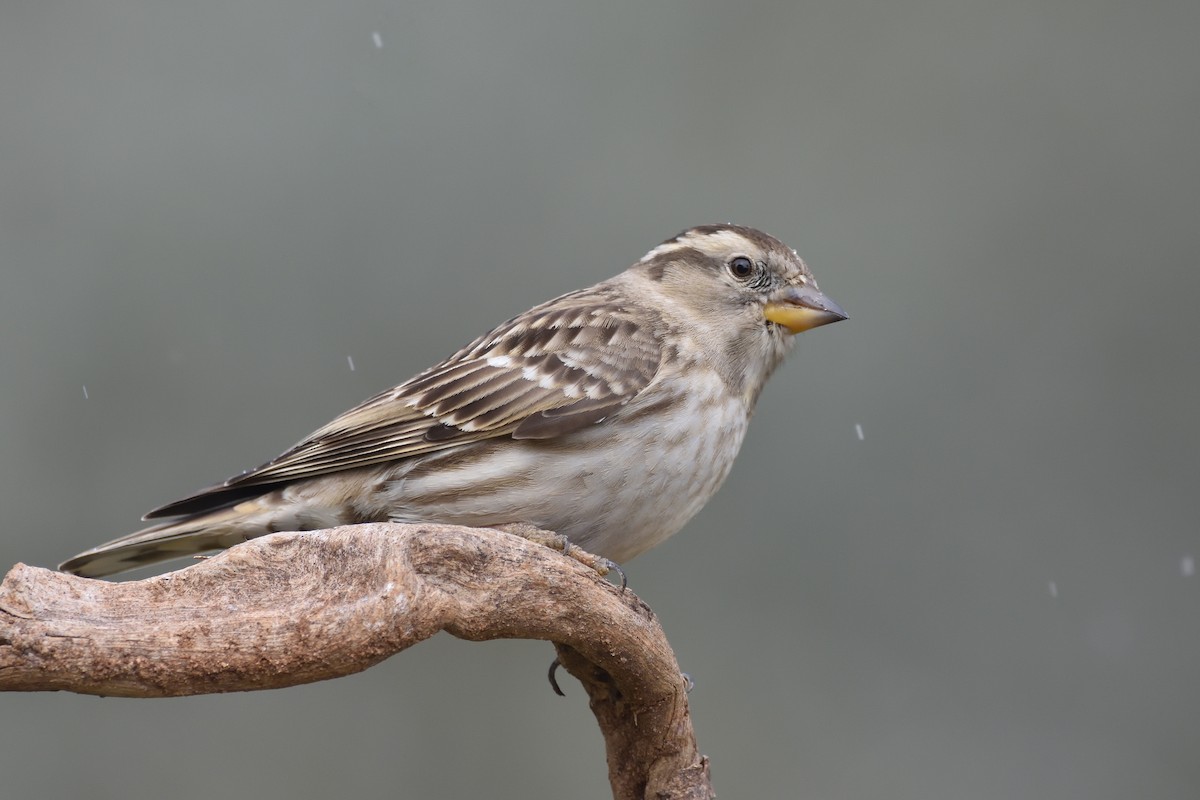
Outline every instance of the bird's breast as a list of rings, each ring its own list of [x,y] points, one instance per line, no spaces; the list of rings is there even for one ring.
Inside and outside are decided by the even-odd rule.
[[[705,505],[727,476],[744,437],[748,420],[745,406],[716,374],[701,370],[656,382],[617,413],[600,423],[555,439],[534,441],[503,438],[475,443],[401,464],[386,482],[390,517],[398,521],[434,521],[479,526],[524,522],[566,535],[576,545],[622,563],[672,536]]]

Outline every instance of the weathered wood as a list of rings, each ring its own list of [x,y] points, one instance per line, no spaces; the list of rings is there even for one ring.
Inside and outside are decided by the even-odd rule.
[[[442,630],[463,639],[530,638],[555,642],[563,666],[583,682],[606,743],[614,798],[712,798],[707,759],[698,753],[690,720],[684,678],[654,613],[630,592],[621,592],[584,564],[593,558],[574,550],[574,559],[529,540],[499,531],[427,524],[367,524],[312,532],[275,534],[250,541],[178,571],[138,581],[110,583],[17,564],[0,585],[0,691],[62,690],[97,695],[157,697],[276,688],[342,676],[360,671]]]

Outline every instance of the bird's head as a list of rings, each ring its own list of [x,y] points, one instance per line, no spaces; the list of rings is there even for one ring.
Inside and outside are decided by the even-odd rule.
[[[692,309],[726,316],[722,309],[741,311],[740,316],[758,326],[784,334],[793,334],[847,318],[842,309],[819,290],[810,270],[796,252],[775,238],[755,229],[734,225],[709,225],[689,229],[666,241],[646,254],[634,267],[644,276],[661,285],[665,291]]]
[[[809,268],[793,249],[771,236],[752,228],[729,224],[692,227],[649,251],[631,270],[649,293],[662,296],[660,307],[671,318],[670,308],[679,310],[688,320],[677,319],[685,330],[700,331],[699,347],[720,347],[727,363],[752,399],[792,345],[793,334],[847,318],[841,308],[819,290]]]

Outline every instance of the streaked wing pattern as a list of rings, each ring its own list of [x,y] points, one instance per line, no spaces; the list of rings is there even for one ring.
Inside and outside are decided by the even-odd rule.
[[[173,516],[216,508],[257,493],[255,488],[398,459],[475,441],[510,434],[517,438],[548,439],[603,420],[643,390],[656,375],[662,355],[656,332],[627,312],[613,290],[598,287],[560,297],[513,319],[471,343],[440,364],[344,413],[275,459],[202,492],[151,511],[146,518]]]

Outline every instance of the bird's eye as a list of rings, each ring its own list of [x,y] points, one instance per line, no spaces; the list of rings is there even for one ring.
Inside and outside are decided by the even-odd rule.
[[[754,267],[753,262],[748,258],[743,256],[739,256],[732,259],[729,263],[728,267],[731,274],[736,278],[740,280],[745,280],[751,277],[754,273]]]

